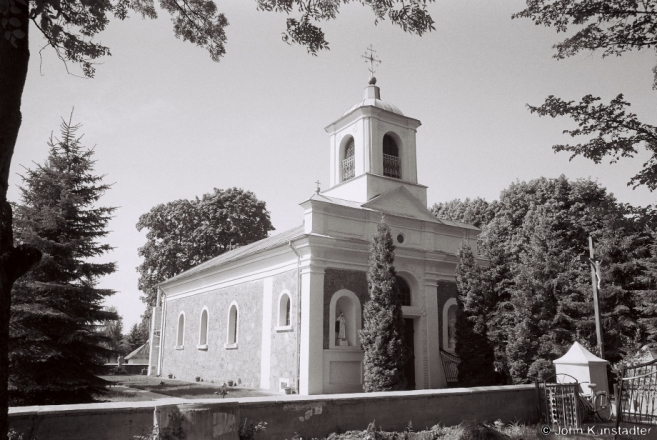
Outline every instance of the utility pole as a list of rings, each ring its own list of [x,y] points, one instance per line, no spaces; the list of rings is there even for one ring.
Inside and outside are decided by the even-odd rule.
[[[594,260],[594,251],[592,237],[589,235],[589,262],[590,266],[594,304],[594,308],[596,327],[597,342],[600,355],[600,358],[604,359],[604,346],[600,312],[598,292],[599,285],[601,278],[600,265],[599,261]]]

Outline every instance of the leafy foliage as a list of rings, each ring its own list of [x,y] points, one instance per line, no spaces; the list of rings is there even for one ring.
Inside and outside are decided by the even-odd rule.
[[[95,60],[111,54],[109,47],[94,41],[94,37],[106,29],[112,17],[125,21],[131,10],[146,18],[158,18],[154,0],[48,0],[28,2],[24,0],[0,0],[0,22],[3,35],[17,48],[16,40],[27,38],[27,23],[21,23],[29,18],[37,27],[62,61],[79,64],[85,76],[93,77],[95,73]],[[159,0],[159,6],[171,15],[175,36],[207,50],[213,61],[218,61],[225,55],[227,18],[219,11],[214,0]],[[282,39],[288,43],[297,43],[306,47],[309,53],[316,55],[318,51],[330,48],[324,33],[316,23],[336,19],[341,5],[349,0],[312,1],[290,0],[285,1],[267,0],[256,0],[257,10],[281,12],[289,15],[296,12],[298,18],[288,17]],[[435,0],[402,1],[360,0],[361,4],[371,8],[375,16],[375,24],[387,18],[406,32],[421,35],[434,29],[434,22],[427,10],[427,5]],[[20,14],[23,7],[28,8],[28,14]]]
[[[140,324],[135,323],[131,328],[130,332],[126,336],[123,342],[129,353],[135,350],[145,344],[148,340],[148,329],[144,327],[143,322],[138,323]]]
[[[554,46],[557,51],[554,57],[560,59],[572,56],[582,51],[602,50],[602,56],[619,55],[632,50],[651,49],[657,47],[657,2],[653,0],[636,1],[632,0],[527,0],[527,9],[515,14],[512,18],[530,18],[535,24],[554,28],[559,32],[566,32],[571,25],[581,27],[575,34]],[[657,88],[657,73],[654,80]]]
[[[606,359],[615,363],[641,345],[655,338],[654,309],[648,306],[655,294],[653,221],[645,212],[620,204],[597,183],[587,180],[569,181],[563,176],[556,179],[543,178],[513,184],[502,192],[499,199],[480,209],[492,219],[482,224],[478,244],[479,254],[489,259],[490,265],[479,273],[472,263],[461,265],[461,291],[482,292],[470,298],[464,298],[464,309],[472,309],[472,328],[476,329],[477,317],[484,317],[479,326],[486,325],[486,336],[494,348],[496,370],[507,372],[516,383],[547,375],[552,360],[564,354],[575,339],[595,352],[596,341],[589,265],[578,257],[588,254],[588,235],[594,238],[597,259],[601,261],[602,273],[600,296]],[[463,221],[468,210],[450,211],[452,220]],[[434,207],[434,212],[444,213],[446,209]]]
[[[435,217],[467,223],[479,227],[491,221],[494,215],[490,205],[487,201],[481,198],[471,199],[468,198],[463,201],[456,199],[446,203],[438,203],[434,204],[431,210]]]
[[[286,22],[287,28],[282,37],[283,41],[287,43],[297,43],[306,47],[309,53],[315,55],[319,50],[328,49],[329,45],[325,38],[325,34],[314,22],[326,21],[336,19],[341,3],[349,3],[349,0],[331,0],[327,1],[313,0],[307,2],[296,0],[257,0],[258,10],[281,12],[289,15],[296,9],[300,15],[300,19],[288,18]],[[388,1],[376,0],[358,0],[362,4],[371,8],[375,16],[375,24],[388,18],[392,23],[401,27],[405,32],[420,35],[435,29],[433,20],[427,11],[427,5],[435,0],[416,0],[409,2],[401,0]]]
[[[407,382],[403,371],[408,357],[408,349],[403,342],[403,332],[404,324],[394,265],[394,245],[389,227],[382,218],[372,239],[369,259],[368,282],[370,300],[365,304],[363,315],[364,320],[362,328],[359,332],[364,354],[364,388],[365,392],[401,390],[405,389]]]
[[[273,229],[265,202],[258,200],[252,192],[236,188],[231,188],[226,190],[214,189],[213,193],[206,194],[193,200],[180,200],[156,206],[141,216],[137,225],[138,230],[147,229],[147,243],[139,249],[139,255],[145,259],[138,269],[140,274],[139,289],[146,295],[142,298],[148,305],[154,305],[157,296],[156,285],[161,282],[214,257],[219,255],[233,247],[242,246],[267,237],[267,233]]]
[[[584,96],[581,102],[567,101],[549,95],[544,104],[538,107],[528,106],[531,112],[543,116],[549,116],[553,118],[560,116],[570,116],[578,125],[577,129],[563,131],[573,137],[583,136],[588,139],[585,143],[574,145],[553,145],[554,152],[566,151],[571,152],[571,160],[580,155],[592,160],[597,164],[606,156],[612,156],[611,163],[615,163],[622,157],[633,157],[638,152],[636,148],[644,147],[652,156],[643,165],[643,169],[631,179],[628,185],[638,186],[643,185],[647,186],[651,191],[657,189],[657,127],[640,122],[635,114],[626,112],[626,108],[630,106],[621,93],[607,105],[603,104],[595,104],[601,99],[590,95]]]
[[[575,34],[554,46],[557,50],[554,58],[561,59],[572,56],[582,51],[602,50],[602,57],[613,55],[619,56],[628,51],[657,48],[657,0],[638,1],[630,0],[527,0],[527,8],[512,17],[517,18],[529,18],[536,24],[554,28],[559,32],[566,32],[572,25],[580,28]],[[573,157],[580,155],[598,163],[607,155],[612,157],[611,164],[621,157],[633,157],[642,145],[652,156],[643,165],[643,169],[627,183],[636,187],[645,184],[651,191],[657,188],[657,127],[640,122],[635,114],[625,112],[629,105],[620,93],[609,105],[595,103],[601,99],[587,94],[579,103],[549,96],[542,106],[528,106],[531,112],[543,116],[570,116],[580,127],[576,129],[563,131],[572,136],[593,136],[589,141],[575,145],[554,145],[554,151],[570,151]],[[653,89],[657,89],[657,64],[653,69],[654,76]]]
[[[100,277],[115,272],[115,263],[93,263],[93,258],[103,255],[112,248],[96,241],[107,234],[106,226],[115,208],[94,206],[109,186],[103,182],[103,176],[93,175],[93,150],[85,149],[76,133],[80,125],[73,125],[70,120],[61,122],[61,140],[49,139],[50,152],[45,164],[26,170],[21,191],[21,203],[16,208],[15,237],[18,242],[39,249],[43,254],[41,262],[15,283],[13,288],[10,326],[9,381],[10,400],[16,405],[37,404],[53,404],[91,401],[93,394],[102,392],[105,382],[96,376],[103,372],[104,361],[113,352],[104,346],[110,340],[95,329],[98,323],[118,319],[115,312],[102,308],[102,301],[114,291],[95,288]]]
[[[112,362],[116,361],[116,356],[120,355],[124,356],[129,352],[129,348],[126,346],[123,335],[123,318],[118,314],[118,310],[113,305],[104,309],[118,318],[114,319],[104,319],[97,329],[106,339],[105,346],[113,352],[107,359],[107,362]]]
[[[247,425],[248,419],[245,419],[244,424],[238,428],[238,436],[240,440],[252,440],[256,438],[257,433],[266,430],[267,422],[260,422],[256,424],[252,422]]]
[[[459,295],[459,311],[456,324],[456,343],[455,350],[456,354],[461,360],[458,370],[458,380],[460,386],[483,386],[495,384],[494,351],[487,335],[488,331],[487,318],[490,313],[490,286],[476,262],[471,248],[465,242],[459,251],[459,262],[456,269],[457,283]]]

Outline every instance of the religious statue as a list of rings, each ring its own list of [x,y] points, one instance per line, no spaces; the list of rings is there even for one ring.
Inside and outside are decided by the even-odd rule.
[[[455,348],[456,338],[456,320],[455,307],[450,307],[448,314],[448,348],[453,349]]]
[[[344,346],[348,345],[346,337],[346,320],[342,312],[341,312],[338,317],[336,321],[336,328],[338,335],[339,346]]]
[[[123,358],[120,354],[117,359],[118,368],[122,368],[123,364]]]

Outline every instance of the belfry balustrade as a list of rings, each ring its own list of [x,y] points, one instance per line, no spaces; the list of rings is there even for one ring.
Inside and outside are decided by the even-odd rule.
[[[388,177],[401,178],[400,168],[401,170],[401,162],[399,157],[394,156],[386,154],[383,154],[383,169],[384,167],[383,175]]]
[[[346,181],[353,178],[355,175],[355,158],[352,154],[352,156],[348,157],[342,161],[342,166],[343,176],[342,181]]]

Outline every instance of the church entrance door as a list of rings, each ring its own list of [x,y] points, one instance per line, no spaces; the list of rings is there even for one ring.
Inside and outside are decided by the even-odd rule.
[[[405,366],[404,371],[407,382],[407,390],[416,390],[415,371],[414,339],[414,319],[404,318],[404,342],[409,351],[409,356]]]

